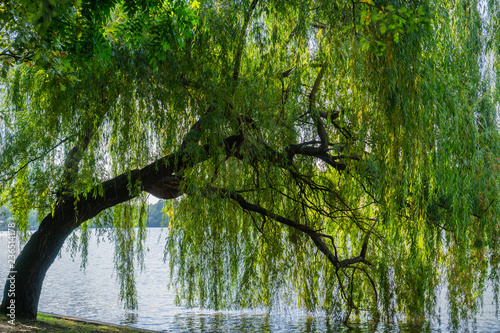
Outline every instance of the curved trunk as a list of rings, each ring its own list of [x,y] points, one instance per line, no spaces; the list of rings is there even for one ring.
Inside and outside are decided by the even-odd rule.
[[[14,268],[12,268],[5,285],[2,303],[0,307],[0,311],[6,313],[11,320],[19,318],[35,319],[37,315],[37,310],[43,282],[47,271],[55,259],[69,234],[77,227],[76,223],[69,221],[64,221],[58,220],[50,214],[45,218],[40,227],[32,236],[16,260]]]
[[[0,306],[0,312],[6,313],[10,317],[32,319],[36,318],[39,299],[44,278],[48,269],[55,259],[69,234],[82,223],[94,217],[101,211],[134,198],[138,194],[129,192],[127,184],[134,184],[139,178],[140,170],[134,170],[129,173],[121,175],[102,183],[102,195],[92,195],[73,197],[68,196],[60,197],[53,213],[49,213],[43,220],[39,228],[31,237],[19,255],[5,285],[2,304]],[[10,287],[12,281],[14,289]]]
[[[32,319],[36,318],[39,299],[45,274],[59,252],[69,234],[85,220],[80,219],[81,223],[77,223],[77,214],[73,203],[74,198],[67,194],[67,186],[75,182],[78,174],[79,163],[93,136],[97,127],[90,126],[84,132],[78,143],[72,148],[66,157],[64,166],[63,180],[54,214],[48,214],[41,223],[40,227],[32,236],[16,260],[15,265],[11,269],[4,289],[3,300],[0,306],[0,312],[6,312],[11,319],[22,318]]]

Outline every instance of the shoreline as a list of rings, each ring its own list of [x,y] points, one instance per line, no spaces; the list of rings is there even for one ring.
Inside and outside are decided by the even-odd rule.
[[[10,325],[4,317],[0,322],[0,331],[3,332],[85,332],[122,333],[157,333],[161,331],[133,327],[121,324],[117,324],[82,318],[57,314],[44,312],[39,312],[37,320],[16,320],[14,326]]]
[[[42,312],[37,313],[40,314],[51,317],[56,319],[73,321],[74,322],[93,325],[97,326],[116,327],[114,328],[131,329],[136,330],[137,332],[154,333],[162,332],[160,331],[152,330],[134,327],[126,325],[121,324],[117,324],[95,320],[88,319],[77,317],[62,315],[52,313]]]

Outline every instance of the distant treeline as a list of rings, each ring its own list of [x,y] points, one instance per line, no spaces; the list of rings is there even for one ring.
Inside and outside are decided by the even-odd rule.
[[[155,204],[148,205],[148,210],[147,227],[168,227],[168,223],[169,219],[167,214],[164,219],[163,214],[164,201],[160,200]],[[7,228],[7,224],[13,220],[12,214],[7,207],[3,206],[0,209],[0,230]],[[31,226],[34,227],[38,226],[38,216],[35,211],[31,211],[28,216]]]
[[[167,214],[164,218],[163,213],[164,202],[162,199],[155,204],[148,205],[148,210],[147,227],[168,227],[169,218]]]
[[[7,207],[3,206],[1,207],[0,208],[0,229],[4,229],[7,228],[7,224],[11,222],[13,219],[12,214]],[[36,212],[35,211],[31,211],[28,215],[29,223],[30,221],[30,226],[37,226],[38,224],[38,216]]]

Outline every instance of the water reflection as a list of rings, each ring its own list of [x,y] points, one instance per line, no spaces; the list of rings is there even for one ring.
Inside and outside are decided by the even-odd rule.
[[[436,332],[447,331],[438,329],[433,330],[428,322],[418,325],[402,324],[395,326],[391,326],[380,323],[351,323],[347,326],[332,321],[328,318],[323,316],[316,317],[312,316],[298,316],[292,315],[286,316],[275,314],[244,314],[218,313],[206,314],[193,312],[189,313],[178,314],[174,316],[172,321],[163,332],[205,332],[209,333],[224,332],[251,333],[257,332],[270,333],[316,333],[323,332],[328,333],[332,332],[349,333],[388,332],[414,333],[421,332]]]
[[[139,320],[137,319],[139,318],[137,313],[133,312],[127,312],[124,314],[124,318],[122,323],[125,325],[133,325],[138,324]]]

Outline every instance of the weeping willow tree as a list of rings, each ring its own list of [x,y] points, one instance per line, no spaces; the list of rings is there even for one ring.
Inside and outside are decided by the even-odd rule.
[[[9,296],[9,280],[5,287],[2,311],[14,300],[17,317],[35,317],[44,276],[68,236],[77,228],[83,229],[77,242],[88,243],[89,226],[113,227],[116,246],[115,262],[126,306],[136,307],[133,266],[145,255],[143,251],[147,194],[167,200],[170,217],[166,253],[180,304],[219,309],[295,304],[308,310],[322,310],[343,320],[362,314],[387,320],[431,318],[435,312],[437,292],[443,287],[447,288],[451,319],[456,327],[477,313],[487,281],[491,281],[498,303],[500,234],[497,173],[500,155],[497,122],[497,84],[500,8],[499,1],[400,1],[396,0],[332,1],[310,0],[282,1],[112,1],[92,2],[8,1],[1,5],[3,80],[0,137],[0,204],[9,206],[19,230],[27,230],[29,210],[38,209],[41,227],[30,238],[11,270],[17,272],[15,296]]]

